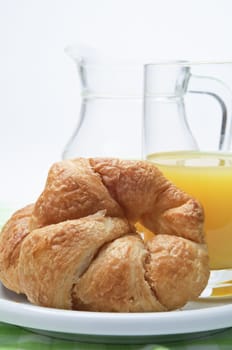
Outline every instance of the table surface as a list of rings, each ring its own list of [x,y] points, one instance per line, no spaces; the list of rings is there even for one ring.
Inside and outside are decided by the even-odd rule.
[[[82,350],[115,350],[119,349],[132,350],[170,350],[174,349],[179,350],[207,350],[227,350],[232,349],[232,328],[212,333],[204,337],[193,339],[170,342],[167,339],[167,342],[139,345],[131,344],[133,345],[99,344],[82,343],[64,340],[59,339],[34,333],[29,330],[13,325],[5,324],[7,323],[0,322],[0,350],[28,350],[32,349],[45,350],[75,350],[73,349]],[[0,203],[0,228],[12,212],[11,206]],[[1,309],[0,311],[0,321],[1,319]]]

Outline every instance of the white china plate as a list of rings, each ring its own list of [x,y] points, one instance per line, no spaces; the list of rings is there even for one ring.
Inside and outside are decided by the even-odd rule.
[[[200,336],[227,328],[232,327],[232,302],[227,300],[213,302],[205,300],[188,303],[183,309],[169,312],[145,313],[105,313],[67,310],[61,310],[36,306],[29,303],[24,296],[16,294],[7,290],[1,283],[0,285],[0,321],[30,329],[35,332],[66,339],[70,339],[88,342],[123,343],[141,343],[162,340],[168,341],[168,340],[199,337]]]
[[[207,285],[200,297],[202,299],[219,300],[223,300],[227,299],[231,301],[232,303],[232,269],[227,269],[225,270],[213,270],[211,271],[209,280]]]

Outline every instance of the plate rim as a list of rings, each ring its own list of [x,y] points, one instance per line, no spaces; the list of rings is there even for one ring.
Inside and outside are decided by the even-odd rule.
[[[175,311],[140,313],[120,313],[98,312],[67,310],[50,308],[34,305],[27,302],[25,297],[14,293],[8,290],[0,283],[0,321],[24,327],[53,332],[59,332],[69,334],[81,334],[99,336],[152,336],[182,334],[202,332],[224,329],[232,326],[232,320],[231,316],[232,310],[232,302],[223,302],[217,303],[216,301],[212,303],[199,301],[192,303],[214,305],[204,308],[176,310]]]

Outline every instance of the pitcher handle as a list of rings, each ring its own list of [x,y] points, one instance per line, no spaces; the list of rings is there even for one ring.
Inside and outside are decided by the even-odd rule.
[[[205,76],[195,75],[190,74],[190,78],[189,80],[187,92],[192,93],[199,94],[203,94],[214,97],[219,104],[222,111],[222,117],[220,134],[219,143],[219,147],[218,145],[220,151],[229,151],[231,142],[232,130],[232,92],[228,86],[223,82],[217,78]]]

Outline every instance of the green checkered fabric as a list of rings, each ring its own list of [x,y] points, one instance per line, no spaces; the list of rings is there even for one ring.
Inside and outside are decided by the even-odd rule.
[[[131,345],[101,344],[79,343],[80,342],[67,341],[33,333],[29,331],[16,326],[0,323],[0,350],[67,350],[117,350],[121,349],[128,350],[207,350],[232,350],[232,329],[226,330],[207,337],[195,340],[176,341],[175,343],[170,343],[139,345]]]
[[[217,332],[212,333],[200,338],[180,340],[170,342],[168,338],[165,342],[142,345],[104,344],[100,344],[84,343],[58,339],[53,337],[37,334],[17,326],[7,324],[0,322],[0,346],[0,350],[66,350],[117,350],[121,349],[126,350],[207,350],[232,350],[232,328]],[[0,204],[0,228],[12,213],[10,206],[4,206]],[[0,311],[0,320],[1,322],[1,309]],[[232,314],[231,316],[231,323],[232,321]]]

